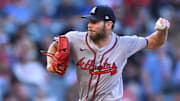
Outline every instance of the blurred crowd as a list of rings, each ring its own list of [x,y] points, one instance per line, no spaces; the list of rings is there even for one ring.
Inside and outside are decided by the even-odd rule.
[[[80,18],[81,15],[87,14],[94,5],[104,4],[112,7],[116,13],[117,21],[114,30],[119,36],[128,35],[136,35],[145,37],[155,31],[154,29],[155,21],[160,17],[165,17],[170,21],[171,25],[169,32],[168,41],[161,48],[154,50],[144,50],[139,52],[130,58],[123,72],[124,90],[124,101],[180,101],[180,44],[179,46],[180,38],[180,0],[0,0],[0,101],[78,101],[78,96],[75,64],[70,58],[70,65],[65,75],[63,77],[56,74],[48,73],[46,70],[46,57],[40,54],[40,50],[47,50],[54,36],[58,35],[62,35],[69,31],[73,30],[86,31],[87,27],[87,21]]]

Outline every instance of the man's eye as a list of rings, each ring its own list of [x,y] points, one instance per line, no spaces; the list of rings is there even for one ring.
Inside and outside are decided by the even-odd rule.
[[[96,21],[92,21],[92,23],[96,24],[97,22]]]
[[[94,20],[91,21],[89,22],[95,24],[99,21],[92,21]]]

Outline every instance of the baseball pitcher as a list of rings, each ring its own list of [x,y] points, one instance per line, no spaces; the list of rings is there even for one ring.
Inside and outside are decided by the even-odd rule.
[[[167,19],[161,18],[158,19],[155,26],[156,31],[149,36],[144,38],[145,37],[129,36],[117,36],[112,30],[114,26],[116,19],[113,9],[107,6],[102,5],[94,7],[91,11],[89,15],[81,17],[89,20],[88,27],[88,31],[86,32],[73,31],[69,32],[64,36],[55,37],[54,40],[55,40],[50,46],[47,52],[41,52],[47,56],[47,71],[57,73],[62,76],[66,71],[69,61],[69,57],[71,56],[73,60],[76,65],[76,69],[79,86],[79,101],[122,101],[123,91],[122,73],[123,69],[127,62],[128,58],[137,52],[143,49],[155,49],[160,47],[167,39],[168,34],[168,30],[170,25]]]

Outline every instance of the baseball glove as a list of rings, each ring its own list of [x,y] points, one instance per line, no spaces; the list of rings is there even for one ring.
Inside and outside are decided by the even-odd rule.
[[[67,68],[63,69],[59,68],[62,66],[67,67],[69,64],[70,51],[69,42],[67,38],[68,37],[63,36],[59,36],[57,37],[58,39],[57,52],[53,54],[54,53],[49,53],[46,51],[41,51],[42,54],[48,56],[52,58],[52,67],[55,72],[60,75],[63,75],[65,73],[66,69]]]

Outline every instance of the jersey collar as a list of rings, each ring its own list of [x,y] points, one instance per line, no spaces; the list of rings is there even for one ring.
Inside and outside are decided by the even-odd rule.
[[[87,32],[86,38],[87,36],[87,44],[89,44],[89,45],[95,52],[102,53],[103,55],[103,53],[111,48],[112,48],[116,41],[116,36],[114,32],[112,32],[112,37],[110,43],[101,48],[97,47],[91,39],[89,37]]]

